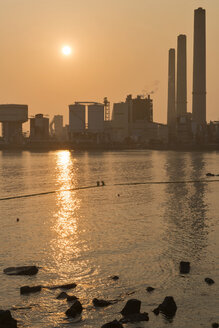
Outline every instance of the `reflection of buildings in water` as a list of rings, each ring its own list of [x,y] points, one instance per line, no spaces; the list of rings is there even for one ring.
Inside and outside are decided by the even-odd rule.
[[[168,225],[167,229],[168,241],[168,246],[173,254],[178,258],[179,256],[183,259],[194,257],[199,258],[201,250],[206,246],[206,238],[207,232],[205,224],[206,214],[206,206],[204,200],[206,187],[204,183],[196,183],[188,184],[166,184],[165,219]],[[169,181],[190,180],[197,180],[202,178],[205,167],[205,163],[203,158],[203,154],[189,153],[174,154],[172,153],[167,155],[166,171]],[[183,165],[183,170],[179,170],[180,165]]]
[[[75,257],[76,259],[78,256],[80,251],[77,245],[78,244],[77,225],[77,211],[80,206],[80,201],[75,191],[65,191],[63,190],[74,188],[77,183],[77,170],[75,167],[75,160],[71,157],[71,153],[68,151],[58,151],[57,154],[56,169],[56,173],[57,185],[60,191],[56,196],[56,209],[54,213],[54,224],[53,229],[55,233],[55,237],[52,241],[52,246],[54,259],[58,267],[62,267],[59,269],[66,269],[68,273],[71,259]]]

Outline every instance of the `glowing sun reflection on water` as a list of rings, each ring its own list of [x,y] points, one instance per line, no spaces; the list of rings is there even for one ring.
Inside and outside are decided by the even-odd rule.
[[[66,275],[69,271],[71,266],[71,261],[79,256],[80,251],[78,247],[77,222],[77,210],[80,206],[80,200],[77,196],[77,191],[65,191],[63,190],[74,188],[77,184],[77,170],[75,167],[75,160],[69,151],[57,151],[56,170],[56,176],[58,189],[60,190],[56,197],[56,210],[54,213],[54,224],[53,229],[55,233],[55,237],[52,241],[52,247],[54,256],[54,260],[56,263],[56,267]]]

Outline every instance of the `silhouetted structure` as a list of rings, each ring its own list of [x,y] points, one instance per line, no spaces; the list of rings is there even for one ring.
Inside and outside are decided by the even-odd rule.
[[[2,124],[2,129],[3,139],[5,143],[13,144],[17,144],[22,143],[23,139],[22,130],[22,124],[28,120],[28,106],[26,105],[12,104],[3,104],[1,105],[0,106],[0,121]]]
[[[88,132],[95,133],[103,133],[104,129],[104,105],[102,104],[92,104],[88,105]]]
[[[60,140],[63,138],[64,131],[63,130],[63,116],[61,115],[55,115],[52,120],[50,124],[50,131],[51,135],[56,137],[59,141]]]
[[[33,141],[45,141],[49,139],[49,118],[44,117],[43,114],[36,114],[35,117],[30,119],[30,139]]]
[[[199,8],[194,11],[194,43],[193,66],[193,103],[192,108],[193,120],[199,125],[206,125],[206,38],[205,15],[205,9]]]
[[[169,49],[168,71],[168,105],[167,116],[168,134],[168,138],[170,142],[175,136],[176,134],[176,117],[175,98],[175,49]]]
[[[177,88],[176,107],[177,117],[179,117],[185,115],[187,111],[187,87],[186,60],[186,35],[179,35],[177,41],[178,39],[177,54]]]

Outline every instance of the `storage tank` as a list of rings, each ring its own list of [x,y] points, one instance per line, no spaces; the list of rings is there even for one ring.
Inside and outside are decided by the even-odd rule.
[[[2,124],[2,131],[3,139],[5,143],[10,143],[17,144],[22,143],[23,139],[22,132],[22,123],[26,122],[28,119],[28,106],[26,105],[12,104],[1,104],[0,107],[0,121]]]
[[[104,105],[100,104],[93,104],[88,106],[88,131],[94,133],[100,133],[104,131]]]
[[[85,106],[80,104],[72,104],[74,105],[69,105],[69,132],[77,133],[78,132],[83,132],[85,129]]]

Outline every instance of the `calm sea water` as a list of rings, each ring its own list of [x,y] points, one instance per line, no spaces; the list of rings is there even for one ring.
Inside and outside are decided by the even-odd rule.
[[[219,320],[218,312],[219,304],[219,182],[155,184],[130,184],[145,182],[172,182],[204,179],[209,181],[217,178],[206,178],[205,173],[210,172],[219,174],[219,153],[139,151],[107,152],[82,152],[56,151],[57,152],[40,153],[20,152],[22,153],[0,152],[0,198],[10,196],[58,190],[58,193],[28,198],[0,201],[0,271],[9,266],[30,265],[38,265],[41,269],[36,276],[31,277],[7,276],[0,272],[0,309],[12,309],[12,316],[17,319],[20,327],[43,327],[47,328],[64,327],[98,327],[107,322],[121,317],[119,313],[128,299],[135,298],[142,300],[142,312],[148,312],[150,321],[145,323],[130,324],[125,327],[171,327],[184,328],[211,327],[211,323]],[[77,288],[68,292],[78,296],[84,308],[81,322],[72,324],[65,316],[65,312],[69,306],[65,300],[57,300],[56,297],[60,291],[43,289],[40,293],[24,296],[20,295],[19,288],[24,285],[51,285],[76,282]],[[178,306],[178,310],[172,322],[168,322],[160,314],[157,318],[151,311],[168,295],[173,296]],[[103,309],[94,309],[91,302],[94,297],[106,299],[123,298],[119,303]],[[183,259],[191,262],[191,271],[189,275],[183,276],[179,274],[179,263]],[[102,187],[69,191],[61,191],[65,189],[87,186],[95,186],[97,180],[104,180],[106,185]],[[205,276],[213,278],[216,283],[209,287],[204,281]],[[145,290],[148,285],[157,288],[150,294]],[[116,282],[108,277],[119,274],[120,279]],[[16,222],[16,217],[20,217],[20,222]]]

